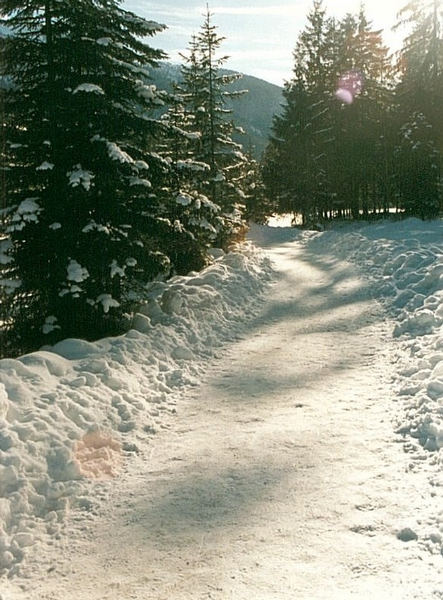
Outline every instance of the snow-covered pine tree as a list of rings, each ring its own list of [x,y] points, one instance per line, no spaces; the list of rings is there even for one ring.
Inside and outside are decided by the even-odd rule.
[[[196,160],[196,148],[201,137],[195,126],[195,116],[185,108],[185,100],[179,84],[175,84],[169,98],[169,109],[162,117],[163,132],[159,152],[168,162],[170,166],[167,194],[164,198],[161,206],[163,219],[172,224],[173,232],[165,240],[164,251],[170,259],[172,272],[182,274],[202,268],[208,261],[208,251],[216,237],[220,207],[207,198],[200,190],[202,181],[207,178],[210,168],[207,163]]]
[[[162,103],[161,97],[147,81],[147,68],[164,55],[141,40],[162,30],[163,26],[141,18],[121,8],[119,0],[26,0],[0,0],[0,15],[12,34],[4,43],[0,75],[12,83],[4,93],[5,145],[2,158],[6,173],[5,206],[3,214],[7,237],[2,240],[3,252],[2,288],[6,296],[7,317],[4,328],[6,339],[1,343],[4,351],[25,351],[66,336],[92,338],[121,330],[122,322],[130,305],[131,291],[137,281],[147,279],[168,268],[168,258],[158,250],[158,201],[156,195],[157,179],[162,182],[169,165],[153,152],[146,152],[157,124],[149,115],[149,109]]]
[[[228,56],[216,56],[225,37],[218,35],[216,26],[211,23],[212,16],[208,8],[204,22],[198,34],[192,38],[189,48],[189,52],[184,58],[182,91],[186,110],[195,116],[195,129],[200,135],[195,150],[195,160],[209,165],[209,173],[201,182],[200,190],[215,204],[221,206],[221,211],[217,218],[217,243],[226,246],[245,226],[242,216],[245,196],[242,185],[247,160],[240,145],[232,140],[232,135],[236,125],[228,118],[231,111],[226,108],[226,100],[240,96],[243,92],[227,90],[228,85],[241,76],[237,74],[230,74],[223,72],[222,68]]]

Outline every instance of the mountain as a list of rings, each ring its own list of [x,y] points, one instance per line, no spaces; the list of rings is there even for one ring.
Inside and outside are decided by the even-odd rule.
[[[237,136],[236,141],[240,142],[246,150],[250,150],[256,158],[260,157],[267,144],[268,138],[272,124],[273,116],[281,111],[282,95],[282,88],[278,86],[252,76],[243,74],[241,78],[232,83],[229,87],[232,91],[249,90],[247,93],[227,103],[227,107],[233,111],[232,117],[236,125],[240,126],[246,131],[245,135]],[[151,70],[151,78],[158,88],[170,91],[174,82],[180,81],[181,77],[180,65],[169,63],[162,63],[158,69]],[[222,71],[231,75],[234,71]]]
[[[245,135],[234,134],[234,140],[243,145],[244,149],[249,151],[259,160],[267,144],[274,115],[280,112],[282,100],[282,88],[278,86],[252,76],[242,74],[241,78],[232,83],[228,88],[233,91],[248,90],[246,94],[227,102],[227,108],[231,109],[233,121],[245,130]],[[160,89],[171,91],[173,83],[181,80],[181,68],[179,64],[166,63],[160,63],[159,68],[151,70],[151,77],[154,84]],[[5,26],[0,26],[0,38],[11,33]],[[234,71],[222,70],[228,74],[236,73]]]

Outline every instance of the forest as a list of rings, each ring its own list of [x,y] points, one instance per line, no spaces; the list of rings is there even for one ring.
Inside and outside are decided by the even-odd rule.
[[[424,219],[437,216],[441,210],[441,176],[443,141],[443,42],[441,36],[442,6],[439,0],[427,2],[413,1],[408,3],[400,13],[397,27],[404,27],[407,33],[402,49],[393,56],[383,42],[382,31],[374,31],[363,7],[357,15],[348,14],[341,20],[328,18],[323,2],[316,1],[295,47],[293,76],[284,89],[285,106],[283,114],[275,119],[273,135],[264,157],[263,176],[268,194],[276,201],[278,210],[300,215],[304,225],[312,225],[335,217],[356,219],[395,212]]]
[[[182,56],[181,81],[168,93],[152,84],[152,72],[167,56],[147,42],[166,27],[125,10],[119,0],[45,0],[0,0],[1,45],[0,82],[2,133],[0,150],[2,199],[0,244],[1,356],[13,356],[71,336],[90,340],[128,330],[135,307],[146,299],[146,283],[201,269],[211,261],[211,248],[227,249],[244,237],[249,220],[264,222],[272,213],[292,213],[295,221],[309,228],[336,218],[364,219],[394,212],[398,216],[436,217],[441,211],[443,57],[441,0],[408,3],[398,18],[407,33],[402,50],[394,57],[383,43],[382,31],[374,31],[364,8],[339,20],[328,17],[325,3],[316,0],[295,46],[293,77],[285,83],[283,111],[275,116],[272,136],[260,162],[235,139],[240,132],[227,105],[247,91],[227,89],[240,74],[226,74],[223,41],[208,7],[199,31],[191,38]]]

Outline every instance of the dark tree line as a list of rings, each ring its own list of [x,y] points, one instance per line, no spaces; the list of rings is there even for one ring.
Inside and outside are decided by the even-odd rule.
[[[1,354],[8,355],[28,351],[69,336],[90,339],[122,332],[128,327],[135,304],[143,299],[144,286],[151,280],[202,268],[208,261],[210,246],[228,246],[244,227],[243,208],[248,196],[246,177],[250,169],[240,146],[232,141],[233,124],[225,108],[227,77],[219,72],[224,59],[216,56],[222,41],[208,14],[199,34],[192,40],[184,68],[184,85],[171,96],[154,88],[148,74],[165,55],[144,41],[165,28],[123,9],[120,0],[0,0],[0,24],[10,32],[1,38],[0,86],[2,127],[1,162],[2,199],[0,245]]]
[[[382,40],[381,31],[374,31],[362,7],[358,15],[347,14],[341,21],[328,17],[322,1],[316,1],[308,17],[308,24],[299,37],[294,53],[293,78],[285,84],[283,113],[275,118],[272,137],[264,158],[263,173],[268,195],[275,198],[280,212],[299,214],[306,225],[337,217],[353,219],[388,213],[393,208],[406,214],[425,218],[437,216],[442,206],[441,169],[442,165],[443,43],[441,36],[442,7],[441,0],[422,1],[414,0],[403,9],[398,27],[407,23],[409,34],[394,64]]]

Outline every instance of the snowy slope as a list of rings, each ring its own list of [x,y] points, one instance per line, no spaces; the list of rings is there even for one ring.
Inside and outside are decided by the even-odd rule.
[[[394,324],[392,334],[396,341],[396,355],[391,358],[397,364],[395,384],[397,392],[397,403],[394,430],[403,436],[406,450],[412,457],[408,469],[426,477],[423,489],[424,504],[427,498],[434,497],[437,508],[436,513],[419,516],[420,542],[433,554],[443,554],[443,289],[443,220],[423,222],[413,218],[399,222],[383,222],[375,225],[349,226],[307,236],[306,243],[313,253],[329,253],[344,260],[349,260],[359,265],[370,279],[374,297],[381,302]]]
[[[64,340],[53,347],[18,358],[0,360],[0,574],[16,574],[28,548],[46,536],[57,537],[69,507],[86,507],[91,505],[95,491],[89,481],[110,479],[118,473],[124,461],[164,425],[168,414],[174,413],[177,400],[185,388],[198,383],[205,371],[205,363],[212,358],[223,343],[237,334],[257,307],[257,303],[268,283],[272,272],[269,260],[246,244],[240,251],[219,256],[205,271],[185,277],[176,277],[165,283],[153,283],[148,294],[149,300],[135,316],[132,329],[125,335],[92,343],[74,339]]]
[[[308,245],[314,249],[328,250],[333,254],[356,263],[363,267],[374,281],[374,296],[380,300],[396,321],[393,335],[398,338],[402,365],[399,365],[397,387],[403,402],[404,416],[399,424],[398,430],[418,440],[426,450],[435,451],[443,447],[443,227],[443,221],[423,222],[413,218],[406,221],[324,232],[313,237]]]

